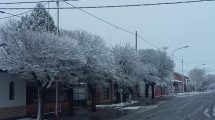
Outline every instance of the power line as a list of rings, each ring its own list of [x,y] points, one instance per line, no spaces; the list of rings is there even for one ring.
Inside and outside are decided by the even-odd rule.
[[[26,14],[33,11],[34,10],[31,10],[17,14],[12,14],[4,11],[0,11],[0,13],[1,13],[5,14],[4,13],[11,15],[6,17],[1,17],[0,19],[8,19],[14,17],[21,17],[21,15]],[[42,4],[45,5],[49,3],[44,3],[46,4]]]
[[[122,7],[132,7],[147,6],[154,6],[163,5],[167,5],[182,4],[194,3],[205,2],[210,2],[215,1],[215,0],[192,0],[188,1],[184,1],[172,2],[167,2],[155,3],[141,4],[126,5],[117,5],[103,6],[99,6],[85,7],[78,7],[81,8],[110,8],[119,7],[117,8]]]
[[[4,13],[10,15],[10,16],[0,18],[1,19],[6,19],[14,17],[22,17],[19,15],[22,15],[32,11],[32,10],[28,11],[22,13],[16,14],[12,14],[4,11],[0,11],[0,13]]]
[[[157,49],[161,49],[159,47],[153,44],[142,37],[143,36],[137,35],[138,37],[153,47]]]
[[[107,21],[92,14],[86,11],[79,8],[78,9],[87,14],[103,22],[116,28],[117,29],[119,29],[130,34],[134,35],[136,34],[130,31],[120,27]],[[7,12],[1,11],[0,12],[1,13],[5,13],[11,15],[11,16],[0,18],[1,19],[9,18],[13,17],[17,16],[15,17],[20,17],[20,15],[25,14],[32,11],[32,10],[28,11],[27,11],[23,13],[17,14],[12,14]],[[138,39],[139,38],[147,43],[153,47],[157,49],[161,49],[159,47],[144,39],[142,36],[138,35]],[[70,3],[64,2],[74,7],[77,7],[75,6]],[[175,56],[178,60],[180,58],[178,58]]]
[[[106,20],[96,16],[84,10],[82,10],[82,7],[77,7],[73,5],[72,4],[65,1],[64,1],[65,3],[71,6],[72,6],[73,9],[78,9],[83,12],[101,21],[116,28],[121,30],[130,34],[134,35],[136,34],[132,32],[116,25],[107,21]],[[31,11],[27,11],[19,14],[13,14],[1,11],[0,12],[1,13],[5,13],[11,15],[11,16],[0,18],[1,19],[9,18],[17,16],[18,17],[20,17],[20,15],[25,14],[34,10],[29,10]],[[148,41],[143,38],[142,36],[138,35],[139,38],[146,42],[153,47],[157,49],[161,49],[160,48]],[[49,0],[48,2],[50,2]],[[150,5],[152,5],[151,3]]]
[[[105,20],[90,13],[86,11],[81,9],[82,8],[78,8],[72,4],[65,1],[65,3],[73,7],[78,9],[83,12],[99,20],[107,24],[122,30],[123,31],[124,31],[131,34],[135,35],[136,34],[132,32],[120,27]]]
[[[56,2],[56,0],[45,0],[47,1],[43,0],[45,1],[33,1],[25,2],[21,1],[17,2],[8,2],[0,3],[1,4],[31,4],[34,3],[32,4],[36,3],[49,2]],[[77,0],[63,0],[66,1],[79,1]]]
[[[136,34],[132,32],[123,28],[116,25],[105,20],[90,13],[86,11],[81,9],[82,8],[76,8],[83,12],[101,21],[107,24],[117,28],[118,29],[119,29],[130,34],[134,35]],[[138,37],[152,46],[158,49],[159,49],[157,46],[146,40],[144,38],[139,35],[138,36]],[[67,4],[75,8],[77,7],[72,4],[67,2],[65,2],[65,3]]]
[[[82,8],[76,8],[83,12],[101,21],[107,24],[117,28],[118,29],[119,29],[130,34],[134,35],[136,34],[130,31],[120,27],[114,24],[107,21],[92,14],[86,11],[81,9]],[[142,39],[144,41],[153,47],[159,50],[160,48],[159,47],[144,39],[142,36],[138,35],[138,38]],[[72,4],[67,2],[65,2],[65,3],[67,4],[75,8],[77,7]],[[188,66],[186,63],[185,64]]]
[[[196,3],[205,2],[214,2],[215,0],[192,0],[190,1],[183,1],[173,2],[169,2],[153,3],[139,4],[135,4],[119,5],[115,5],[99,6],[87,6],[73,7],[75,6],[71,7],[62,7],[58,9],[87,9],[103,8],[118,8],[133,7],[137,7],[152,6],[168,5],[184,4]],[[11,9],[9,10],[16,9],[34,9],[36,8],[28,7],[30,8],[24,7],[25,8],[17,7],[12,7],[14,8],[10,7],[11,8],[7,7],[5,8],[0,8],[1,9]],[[57,9],[56,7],[51,7],[53,8],[44,8],[47,9]],[[67,1],[77,1],[75,0],[64,0]],[[28,2],[31,3],[38,3],[36,2]],[[49,2],[47,1],[41,1],[44,2]],[[53,1],[48,1],[51,2],[55,2]],[[4,4],[5,3],[0,3],[0,4]],[[37,8],[40,9],[42,8]],[[25,3],[27,3],[26,1]]]
[[[136,34],[130,31],[120,27],[114,24],[107,21],[92,14],[86,11],[81,9],[82,8],[78,8],[72,4],[67,2],[64,2],[67,4],[73,7],[78,9],[83,12],[99,20],[107,24],[117,28],[118,29],[119,29],[130,34],[134,35]],[[160,48],[159,47],[144,39],[142,36],[138,35],[138,37],[153,47],[159,50]]]

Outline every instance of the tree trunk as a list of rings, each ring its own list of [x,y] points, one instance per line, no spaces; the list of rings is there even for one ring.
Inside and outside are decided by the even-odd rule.
[[[120,103],[123,103],[123,96],[121,91],[120,94]]]
[[[91,90],[92,102],[91,107],[93,112],[96,111],[96,103],[95,98],[96,100],[95,96],[96,98],[95,93],[95,88],[91,88]]]
[[[38,109],[37,120],[44,120],[44,88],[43,88],[40,86],[38,86]]]
[[[56,81],[55,91],[56,95],[55,96],[55,119],[58,120],[59,116],[58,115],[58,83]]]
[[[115,102],[113,101],[114,91],[115,93],[113,83],[111,81],[110,86],[110,91],[111,97],[110,95],[111,103]]]
[[[118,91],[120,96],[120,103],[124,102],[123,101],[123,94],[122,96],[123,89],[120,89],[119,87]]]
[[[139,87],[140,86],[136,85],[136,98],[139,98],[140,97],[139,92]]]
[[[69,102],[69,116],[72,116],[74,112],[73,109],[73,102],[74,104],[73,99],[73,89],[72,88],[67,91],[67,95]]]
[[[148,94],[149,90],[149,85],[147,84],[145,84],[145,98],[148,99],[149,93]]]
[[[163,88],[160,86],[161,95],[159,96],[162,97],[163,95]]]
[[[152,99],[156,98],[155,97],[154,92],[154,88],[155,84],[152,84],[151,86],[152,90],[151,88],[152,95]]]

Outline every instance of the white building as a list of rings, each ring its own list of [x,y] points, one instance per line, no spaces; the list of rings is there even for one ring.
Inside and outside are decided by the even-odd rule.
[[[18,80],[18,78],[14,75],[12,75],[7,72],[0,71],[0,119],[7,118],[15,117],[20,116],[24,116],[26,113],[26,108],[25,110],[26,104],[26,81],[22,80]]]

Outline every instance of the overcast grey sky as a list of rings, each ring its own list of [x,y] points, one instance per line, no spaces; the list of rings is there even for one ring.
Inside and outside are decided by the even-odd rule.
[[[84,9],[87,11],[110,22],[135,33],[136,29],[140,35],[145,39],[160,48],[168,47],[167,51],[170,53],[175,49],[184,46],[188,44],[189,48],[178,50],[174,55],[178,57],[174,59],[176,63],[176,71],[181,72],[181,59],[184,58],[185,65],[184,66],[184,72],[186,73],[194,67],[199,65],[199,67],[210,68],[207,70],[215,70],[215,13],[214,15],[215,7],[215,2],[205,2],[201,3],[184,4],[174,5],[169,5],[155,6],[141,7],[119,8],[95,9]],[[97,34],[104,38],[104,39],[109,46],[120,44],[124,44],[129,43],[134,46],[135,40],[135,36],[115,28],[100,21],[78,10],[60,10],[60,27],[64,29],[82,29],[87,31],[91,33]],[[172,2],[172,0],[82,0],[74,2],[69,2],[77,6],[84,6],[107,5],[130,4],[146,3],[167,2]],[[140,39],[138,39],[138,48],[141,49],[153,48],[156,49]],[[0,5],[0,7],[34,7],[36,4],[24,4],[22,5]],[[11,13],[16,14],[29,10],[3,10]],[[30,1],[34,1],[32,0],[1,0],[1,2]],[[54,20],[56,20],[56,10],[50,10],[51,15],[53,16]],[[62,2],[60,3],[61,7],[68,7],[70,6]],[[50,7],[54,7],[57,5],[54,3],[50,3]],[[7,20],[0,20],[0,23],[2,24]],[[8,15],[0,14],[0,17],[4,17]],[[207,64],[204,66],[200,66],[200,64]],[[182,0],[176,0],[179,1],[184,1]],[[208,72],[211,73],[215,73],[215,72]]]

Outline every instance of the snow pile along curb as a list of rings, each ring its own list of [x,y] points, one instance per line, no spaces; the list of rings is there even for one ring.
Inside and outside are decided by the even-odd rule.
[[[115,109],[121,108],[127,105],[131,105],[132,104],[140,102],[138,101],[130,101],[132,102],[127,102],[114,104],[102,105],[96,105],[97,108],[117,108]]]

